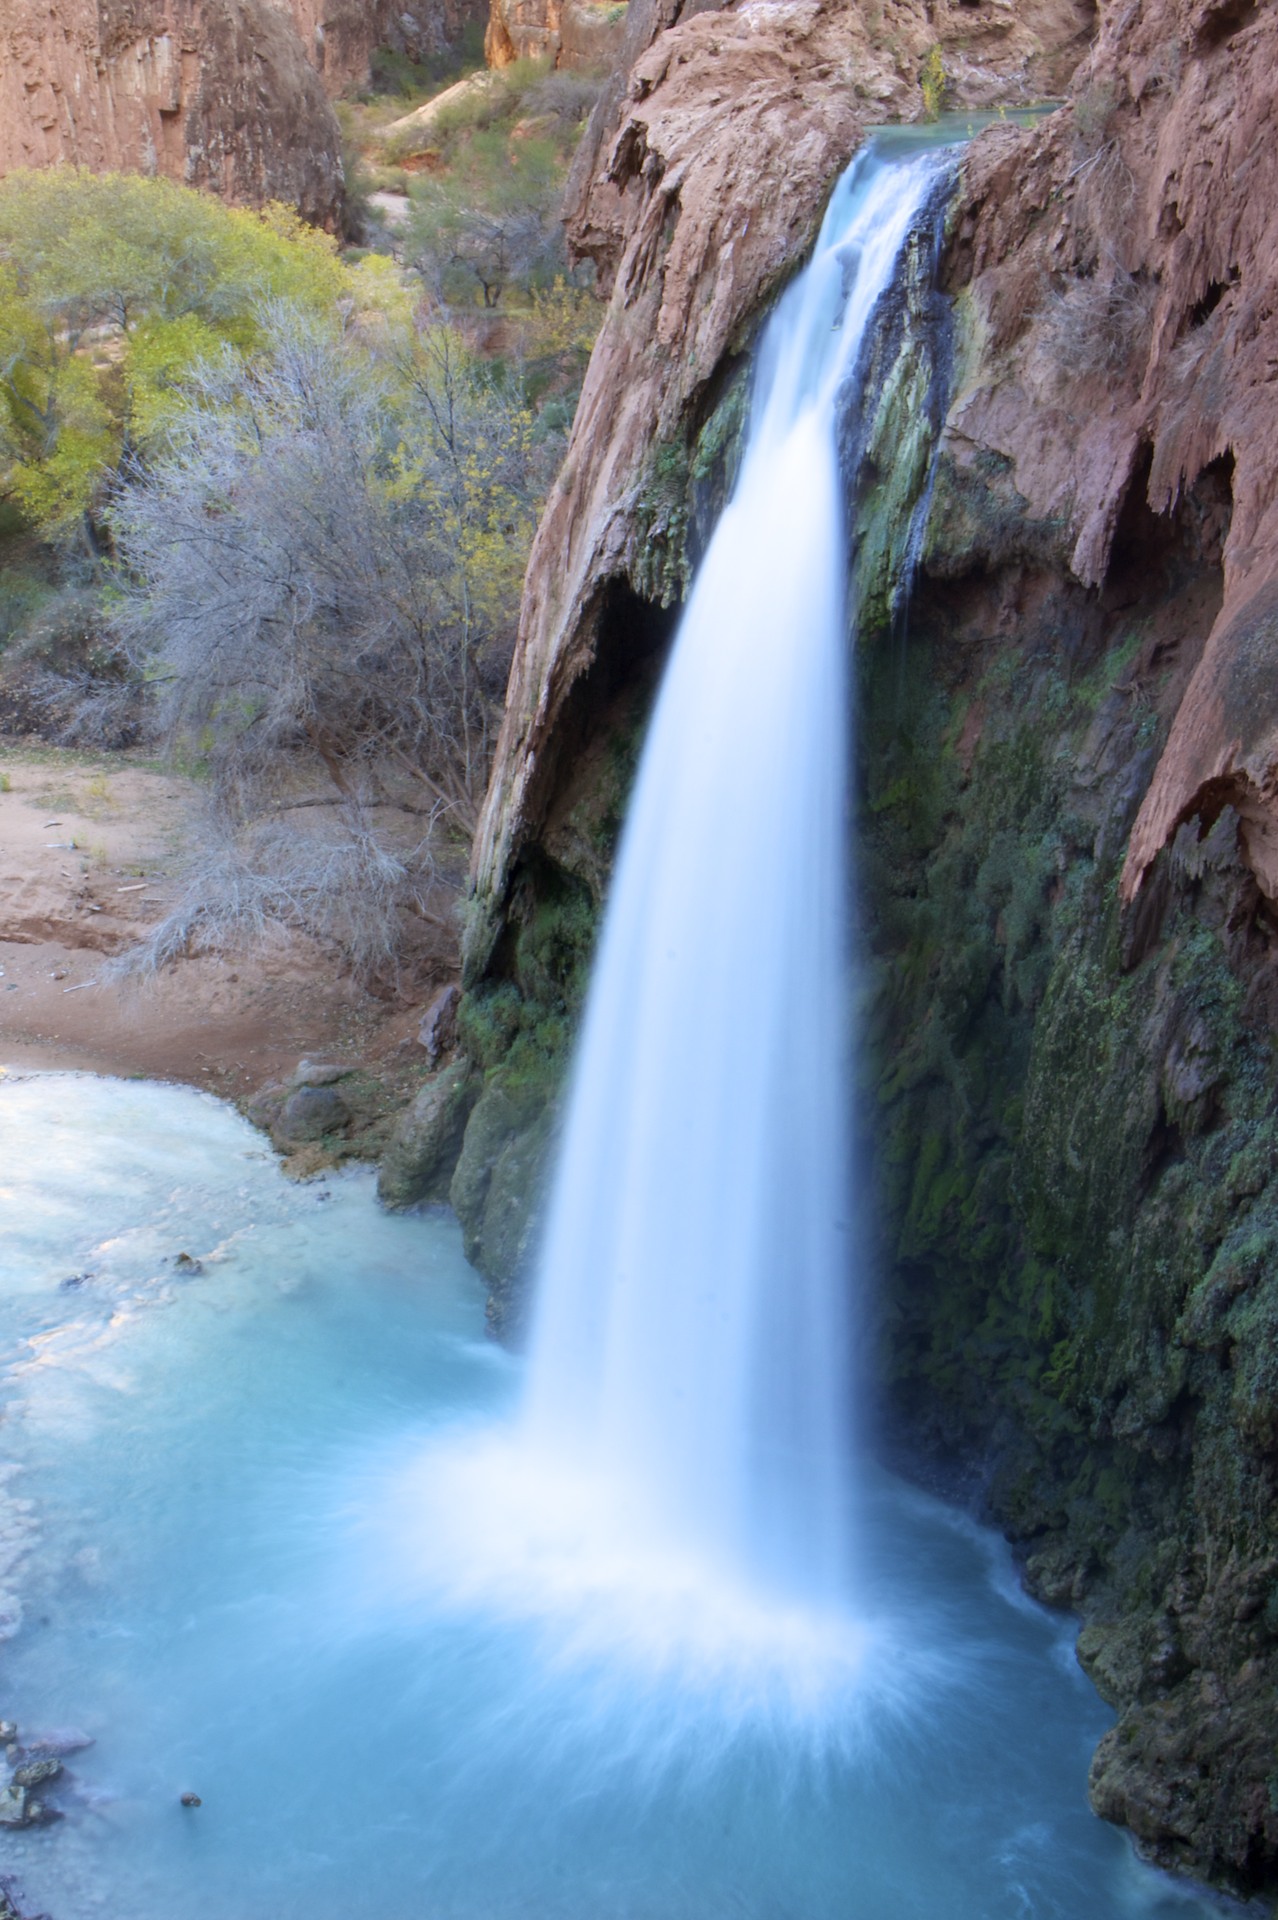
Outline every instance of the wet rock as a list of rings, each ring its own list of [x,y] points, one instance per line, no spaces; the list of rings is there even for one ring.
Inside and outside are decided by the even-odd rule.
[[[303,1144],[320,1140],[328,1135],[343,1132],[350,1123],[351,1114],[346,1102],[332,1086],[303,1086],[290,1094],[271,1130],[277,1144]]]
[[[28,1750],[33,1754],[41,1757],[52,1756],[63,1758],[96,1745],[94,1737],[75,1727],[62,1728],[53,1728],[30,1733],[27,1742]],[[0,1738],[4,1729],[0,1726]]]
[[[198,1275],[204,1271],[203,1262],[185,1251],[181,1251],[175,1256],[173,1262],[175,1271],[190,1276]]]
[[[460,988],[454,984],[442,989],[432,1000],[420,1025],[418,1037],[432,1067],[457,1044],[457,1016],[461,995]]]
[[[186,1808],[197,1808],[202,1806],[202,1800],[199,1795],[191,1791],[185,1791],[180,1796],[180,1804]]]
[[[12,1785],[21,1788],[30,1789],[44,1784],[58,1777],[63,1772],[62,1761],[54,1755],[30,1761],[18,1767],[14,1772]]]
[[[13,1827],[21,1827],[28,1824],[28,1798],[26,1790],[20,1786],[12,1784],[0,1791],[0,1826]]]
[[[461,1062],[441,1071],[425,1084],[397,1125],[378,1173],[378,1196],[384,1205],[398,1209],[425,1201],[444,1201],[459,1156],[470,1115],[478,1098],[481,1084],[467,1063]]]

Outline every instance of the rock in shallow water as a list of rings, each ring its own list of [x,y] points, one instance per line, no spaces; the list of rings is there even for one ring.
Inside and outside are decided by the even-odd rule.
[[[424,1201],[445,1200],[470,1115],[480,1091],[480,1081],[464,1061],[440,1072],[423,1086],[398,1125],[379,1169],[378,1195],[383,1204],[398,1209]]]
[[[58,1777],[62,1771],[62,1763],[57,1757],[49,1756],[27,1762],[16,1769],[13,1778],[13,1786],[28,1789],[38,1786]]]
[[[342,1096],[329,1086],[303,1086],[291,1094],[285,1103],[271,1132],[277,1142],[302,1143],[317,1141],[328,1135],[344,1131],[351,1121],[350,1110]]]

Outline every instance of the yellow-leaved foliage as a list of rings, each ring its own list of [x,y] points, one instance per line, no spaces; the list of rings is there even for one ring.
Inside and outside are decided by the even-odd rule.
[[[126,448],[142,449],[164,431],[180,404],[184,373],[224,342],[251,354],[264,303],[281,299],[320,314],[357,294],[331,238],[310,228],[287,208],[238,209],[167,180],[56,168],[12,175],[0,182],[0,486],[36,528],[49,534],[88,510]]]

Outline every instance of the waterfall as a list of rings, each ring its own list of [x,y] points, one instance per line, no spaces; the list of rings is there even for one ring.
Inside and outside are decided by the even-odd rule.
[[[846,536],[836,430],[914,222],[951,161],[944,151],[905,154],[872,141],[836,187],[811,263],[782,298],[765,331],[741,476],[699,569],[655,708],[619,853],[586,1011],[541,1256],[522,1433],[530,1454],[594,1476],[616,1532],[711,1561],[755,1590],[836,1605],[851,1585],[851,1316],[860,1236],[848,1141],[850,1053],[846,827],[849,717]]]

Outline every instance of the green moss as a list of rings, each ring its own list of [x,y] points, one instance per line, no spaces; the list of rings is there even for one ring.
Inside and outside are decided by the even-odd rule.
[[[631,579],[638,594],[665,608],[682,599],[691,577],[688,555],[690,456],[683,443],[659,442],[652,448],[640,487],[633,520]]]

